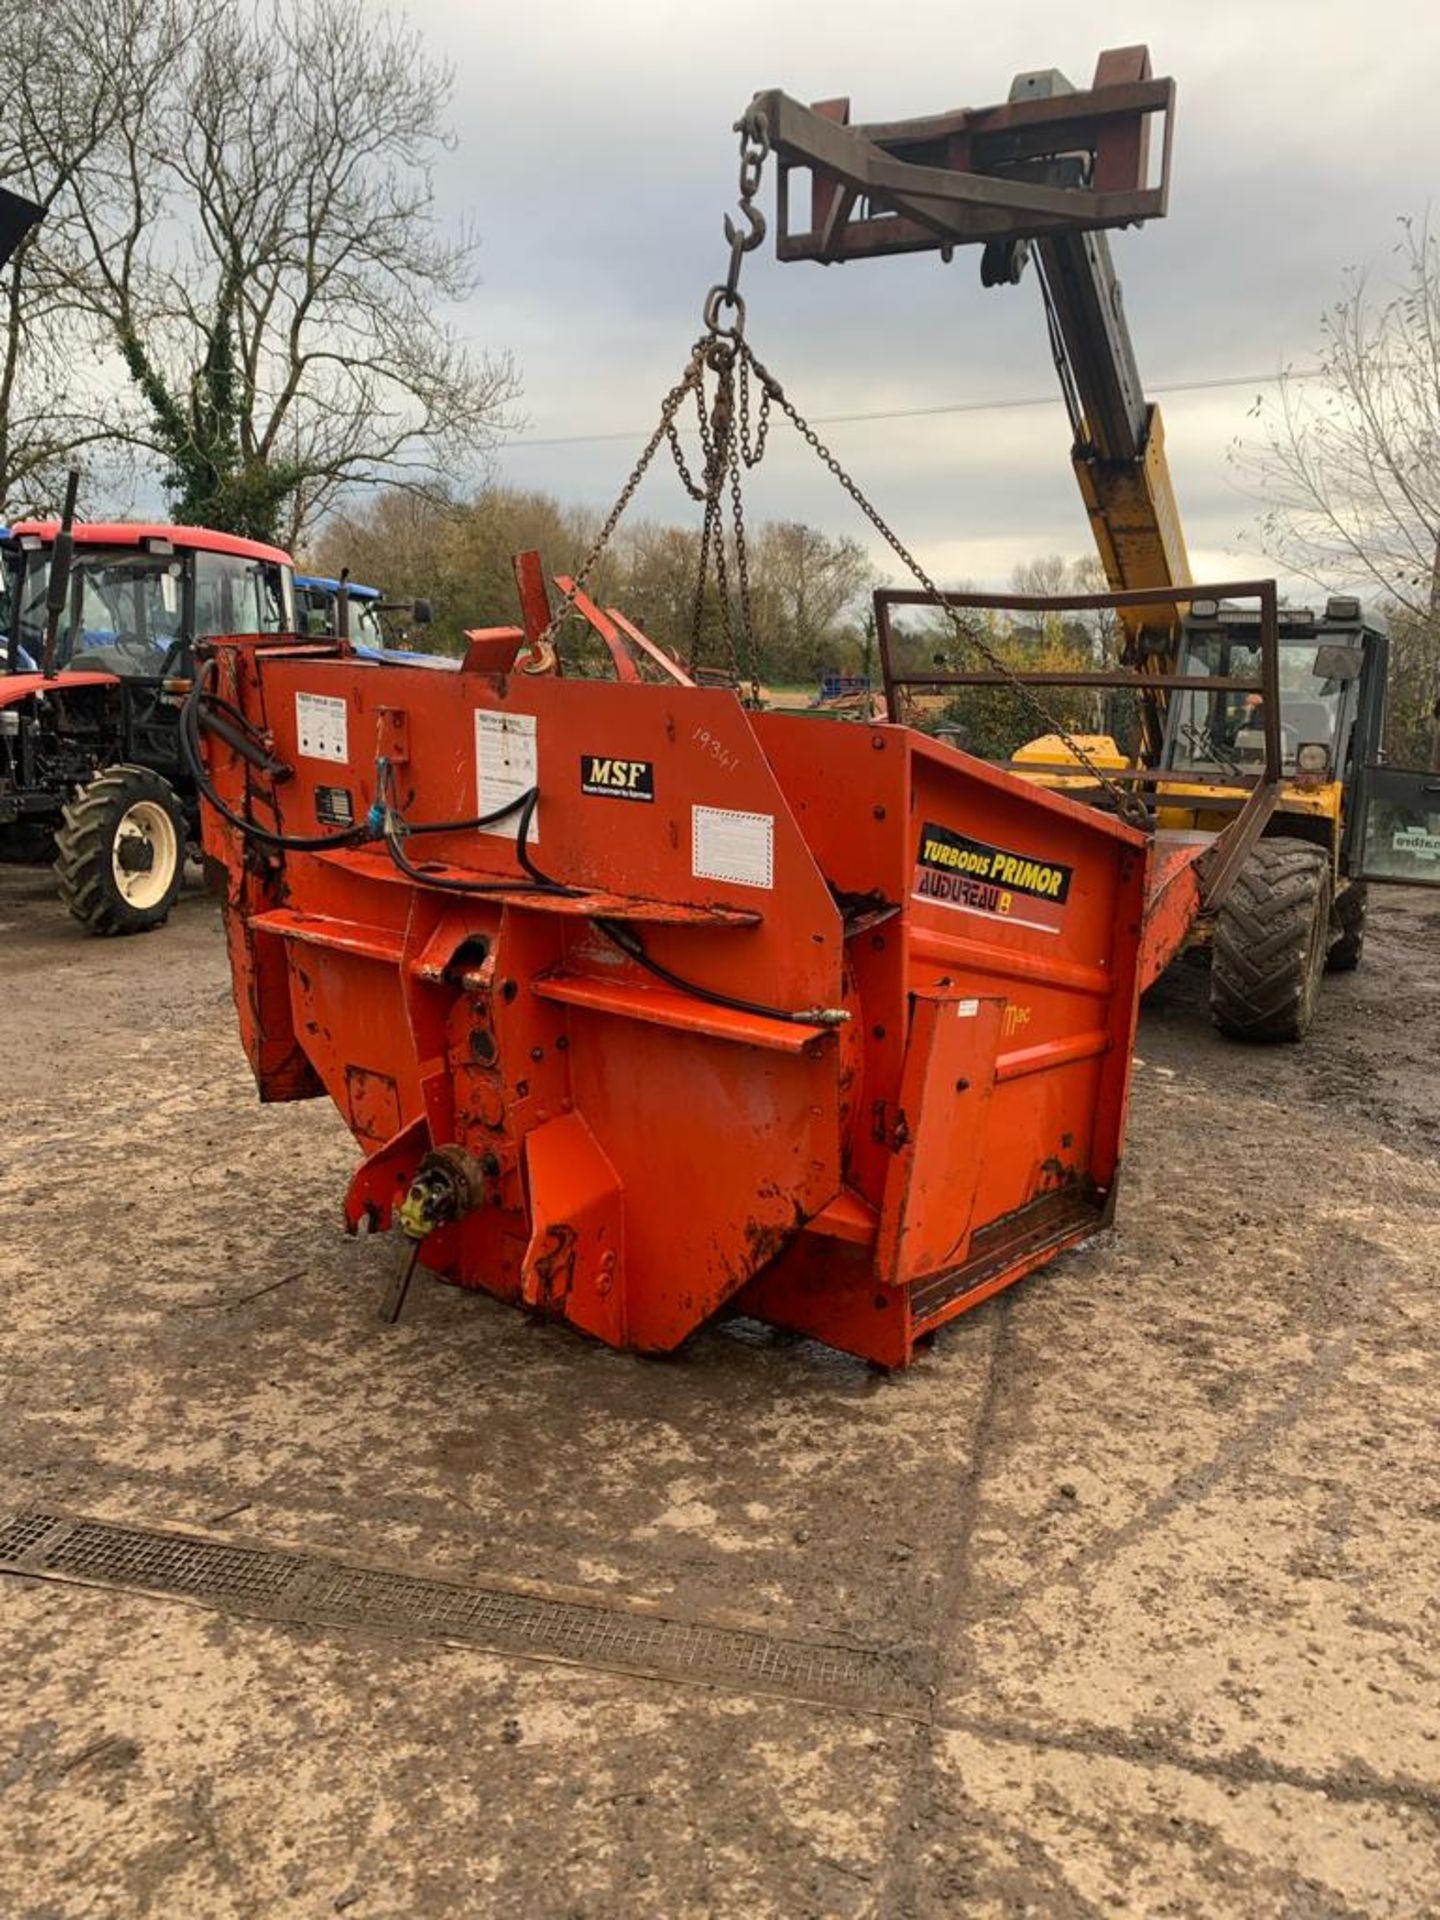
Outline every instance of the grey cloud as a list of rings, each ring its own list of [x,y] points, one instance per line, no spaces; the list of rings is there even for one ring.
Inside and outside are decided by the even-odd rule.
[[[1440,30],[1435,13],[1398,0],[1267,0],[1122,7],[1100,28],[1055,0],[982,17],[927,0],[890,19],[865,0],[782,6],[743,0],[719,12],[641,0],[619,11],[563,2],[507,11],[503,38],[490,15],[425,4],[411,16],[456,64],[459,145],[439,182],[446,207],[479,226],[485,283],[459,324],[480,343],[512,348],[525,375],[525,408],[536,436],[646,428],[697,327],[700,299],[722,264],[721,215],[734,197],[733,117],[757,87],[779,83],[803,98],[850,91],[859,117],[908,114],[1003,97],[1013,71],[1054,62],[1084,85],[1100,46],[1146,37],[1157,67],[1180,82],[1171,216],[1114,241],[1143,370],[1149,383],[1265,371],[1308,354],[1346,264],[1387,254],[1397,213],[1422,210],[1437,180],[1432,88]],[[983,294],[974,258],[782,269],[768,253],[746,263],[753,340],[808,410],[836,413],[1046,391],[1053,380],[1035,286]],[[1084,552],[1088,538],[1068,468],[1063,415],[1043,426],[1021,414],[956,415],[918,434],[887,423],[833,430],[837,450],[878,493],[901,530],[936,548],[967,539],[1017,559],[1048,547]],[[1253,392],[1211,396],[1188,429],[1180,402],[1169,403],[1178,490],[1192,548],[1231,552],[1249,515],[1224,462]],[[530,448],[520,441],[500,456],[505,477],[599,503],[612,493],[632,457],[627,444]],[[785,457],[766,478],[756,509],[846,524],[826,478]],[[676,511],[674,494],[646,493],[649,511]]]

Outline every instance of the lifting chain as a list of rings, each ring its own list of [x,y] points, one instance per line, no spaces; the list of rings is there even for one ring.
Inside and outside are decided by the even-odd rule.
[[[703,357],[709,342],[703,338],[696,343],[681,377],[666,395],[656,427],[611,508],[572,581],[522,670],[534,673],[551,671],[554,663],[554,636],[572,611],[629,506],[660,445],[668,436],[675,440],[674,421],[687,395],[702,388],[704,369]]]
[[[554,667],[554,638],[587,584],[663,441],[668,443],[683,486],[693,499],[705,505],[692,625],[692,666],[701,637],[707,580],[713,564],[731,676],[738,685],[742,665],[731,616],[721,498],[728,478],[731,497],[742,628],[747,656],[753,656],[749,581],[739,460],[752,467],[763,454],[769,400],[764,403],[758,439],[751,443],[748,418],[749,395],[748,368],[742,370],[740,390],[741,430],[736,437],[735,366],[746,310],[738,288],[743,257],[763,242],[767,229],[763,213],[755,204],[770,146],[765,118],[751,108],[734,125],[740,137],[739,221],[726,213],[722,227],[731,251],[726,278],[710,289],[704,304],[705,331],[695,344],[680,379],[665,397],[658,423],[525,666],[528,672],[546,672]],[[697,481],[686,462],[675,421],[688,395],[693,394],[704,461],[703,479]],[[715,398],[707,407],[705,385],[707,371],[716,376]]]
[[[773,402],[948,620],[959,638],[969,644],[1110,798],[1119,817],[1136,826],[1149,824],[1144,801],[1112,778],[986,640],[978,626],[962,616],[800,412],[745,340],[746,308],[738,287],[744,256],[764,242],[767,222],[755,203],[770,145],[765,116],[752,105],[734,126],[740,137],[739,222],[727,213],[722,226],[731,251],[726,278],[711,288],[704,303],[704,332],[695,343],[682,376],[665,397],[659,421],[532,656],[528,671],[544,670],[553,660],[553,638],[605,549],[662,442],[667,442],[685,492],[704,507],[692,614],[691,669],[701,649],[707,583],[713,570],[729,675],[735,686],[748,676],[752,703],[759,704],[743,495],[743,469],[753,469],[764,458]],[[688,396],[693,395],[703,464],[698,477],[686,459],[675,422]],[[738,600],[739,637],[730,601],[724,496],[728,486]],[[752,377],[762,394],[755,423],[750,422]],[[714,395],[707,403],[706,374],[714,377]]]
[[[984,639],[979,628],[948,603],[939,587],[811,426],[796,409],[777,380],[742,340],[737,348],[763,390],[766,406],[772,400],[831,474],[920,585],[932,597],[961,639],[968,642],[1027,708],[1091,776],[1114,803],[1118,816],[1132,824],[1149,825],[1144,801],[1113,780],[1023,680]]]
[[[750,372],[738,336],[710,335],[702,356],[704,368],[715,375],[715,391],[708,405],[703,382],[695,390],[696,424],[704,461],[700,477],[692,473],[672,422],[669,445],[683,487],[704,508],[692,608],[690,665],[696,665],[703,647],[707,588],[713,571],[729,680],[738,686],[748,681],[750,698],[758,704],[753,618],[741,468],[754,466],[762,455],[769,403],[764,401],[760,431],[752,436],[749,418]],[[738,629],[730,591],[730,557],[733,556],[738,594]],[[727,555],[726,491],[729,497],[730,547]]]

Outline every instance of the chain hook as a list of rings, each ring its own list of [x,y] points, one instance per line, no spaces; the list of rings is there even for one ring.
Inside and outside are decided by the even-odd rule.
[[[733,217],[727,213],[723,220],[724,235],[732,250],[732,276],[738,270],[733,256],[750,252],[763,243],[767,230],[767,225],[764,213],[747,200],[742,200],[739,210],[751,229],[748,235],[742,235]]]
[[[763,165],[771,149],[765,114],[753,104],[733,126],[740,137],[738,217],[727,212],[723,218],[723,234],[730,250],[726,278],[711,288],[704,305],[704,323],[708,332],[722,339],[740,340],[744,331],[745,307],[738,290],[743,256],[761,246],[768,232],[764,213],[752,203],[762,181]],[[728,326],[722,322],[722,315],[728,310],[731,316]]]

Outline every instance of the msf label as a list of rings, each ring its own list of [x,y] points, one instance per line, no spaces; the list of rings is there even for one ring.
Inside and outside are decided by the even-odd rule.
[[[654,762],[583,754],[581,758],[581,784],[583,794],[649,802],[654,800]]]

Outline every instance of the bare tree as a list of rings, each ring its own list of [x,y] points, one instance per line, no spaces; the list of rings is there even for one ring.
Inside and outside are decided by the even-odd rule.
[[[1317,371],[1282,376],[1273,399],[1256,402],[1257,439],[1236,444],[1235,462],[1262,498],[1259,521],[1266,548],[1285,568],[1325,588],[1358,587],[1377,596],[1392,625],[1391,719],[1388,745],[1403,756],[1422,749],[1440,698],[1440,239],[1427,220],[1402,219],[1393,276],[1382,286],[1364,269],[1347,274],[1343,295],[1322,318]],[[1440,725],[1431,750],[1440,752]]]
[[[873,569],[863,544],[848,536],[833,537],[803,523],[783,521],[763,524],[749,559],[761,671],[776,679],[805,680],[839,664],[843,652],[857,652],[860,644],[860,599],[873,578]],[[853,629],[846,631],[846,619],[853,619]]]
[[[115,0],[103,7],[84,0],[38,9],[20,0],[0,0],[0,30],[6,52],[0,107],[0,181],[42,207],[42,221],[23,241],[0,277],[0,505],[10,514],[54,499],[67,462],[124,432],[114,379],[106,380],[103,365],[107,343],[101,323],[74,298],[75,265],[86,243],[80,202],[104,203],[112,192],[117,129],[137,84],[167,65],[188,29],[191,16],[169,0]]]
[[[1351,271],[1342,296],[1322,318],[1318,368],[1313,375],[1283,375],[1272,401],[1256,401],[1259,442],[1239,447],[1238,462],[1263,488],[1261,520],[1269,551],[1296,573],[1321,585],[1369,583],[1392,605],[1423,619],[1440,613],[1440,259],[1440,240],[1427,221],[1402,220],[1396,271],[1388,287],[1377,288],[1367,270]]]
[[[109,43],[93,156],[56,190],[67,228],[63,303],[96,328],[124,366],[122,418],[109,406],[92,431],[161,461],[176,515],[293,543],[352,488],[394,487],[442,495],[456,471],[470,474],[503,427],[517,384],[508,356],[473,355],[440,316],[476,286],[474,235],[445,233],[436,214],[433,163],[451,142],[446,122],[452,76],[398,18],[334,0],[205,0],[167,16],[172,0],[56,0],[73,39]],[[55,15],[36,9],[41,34]]]

